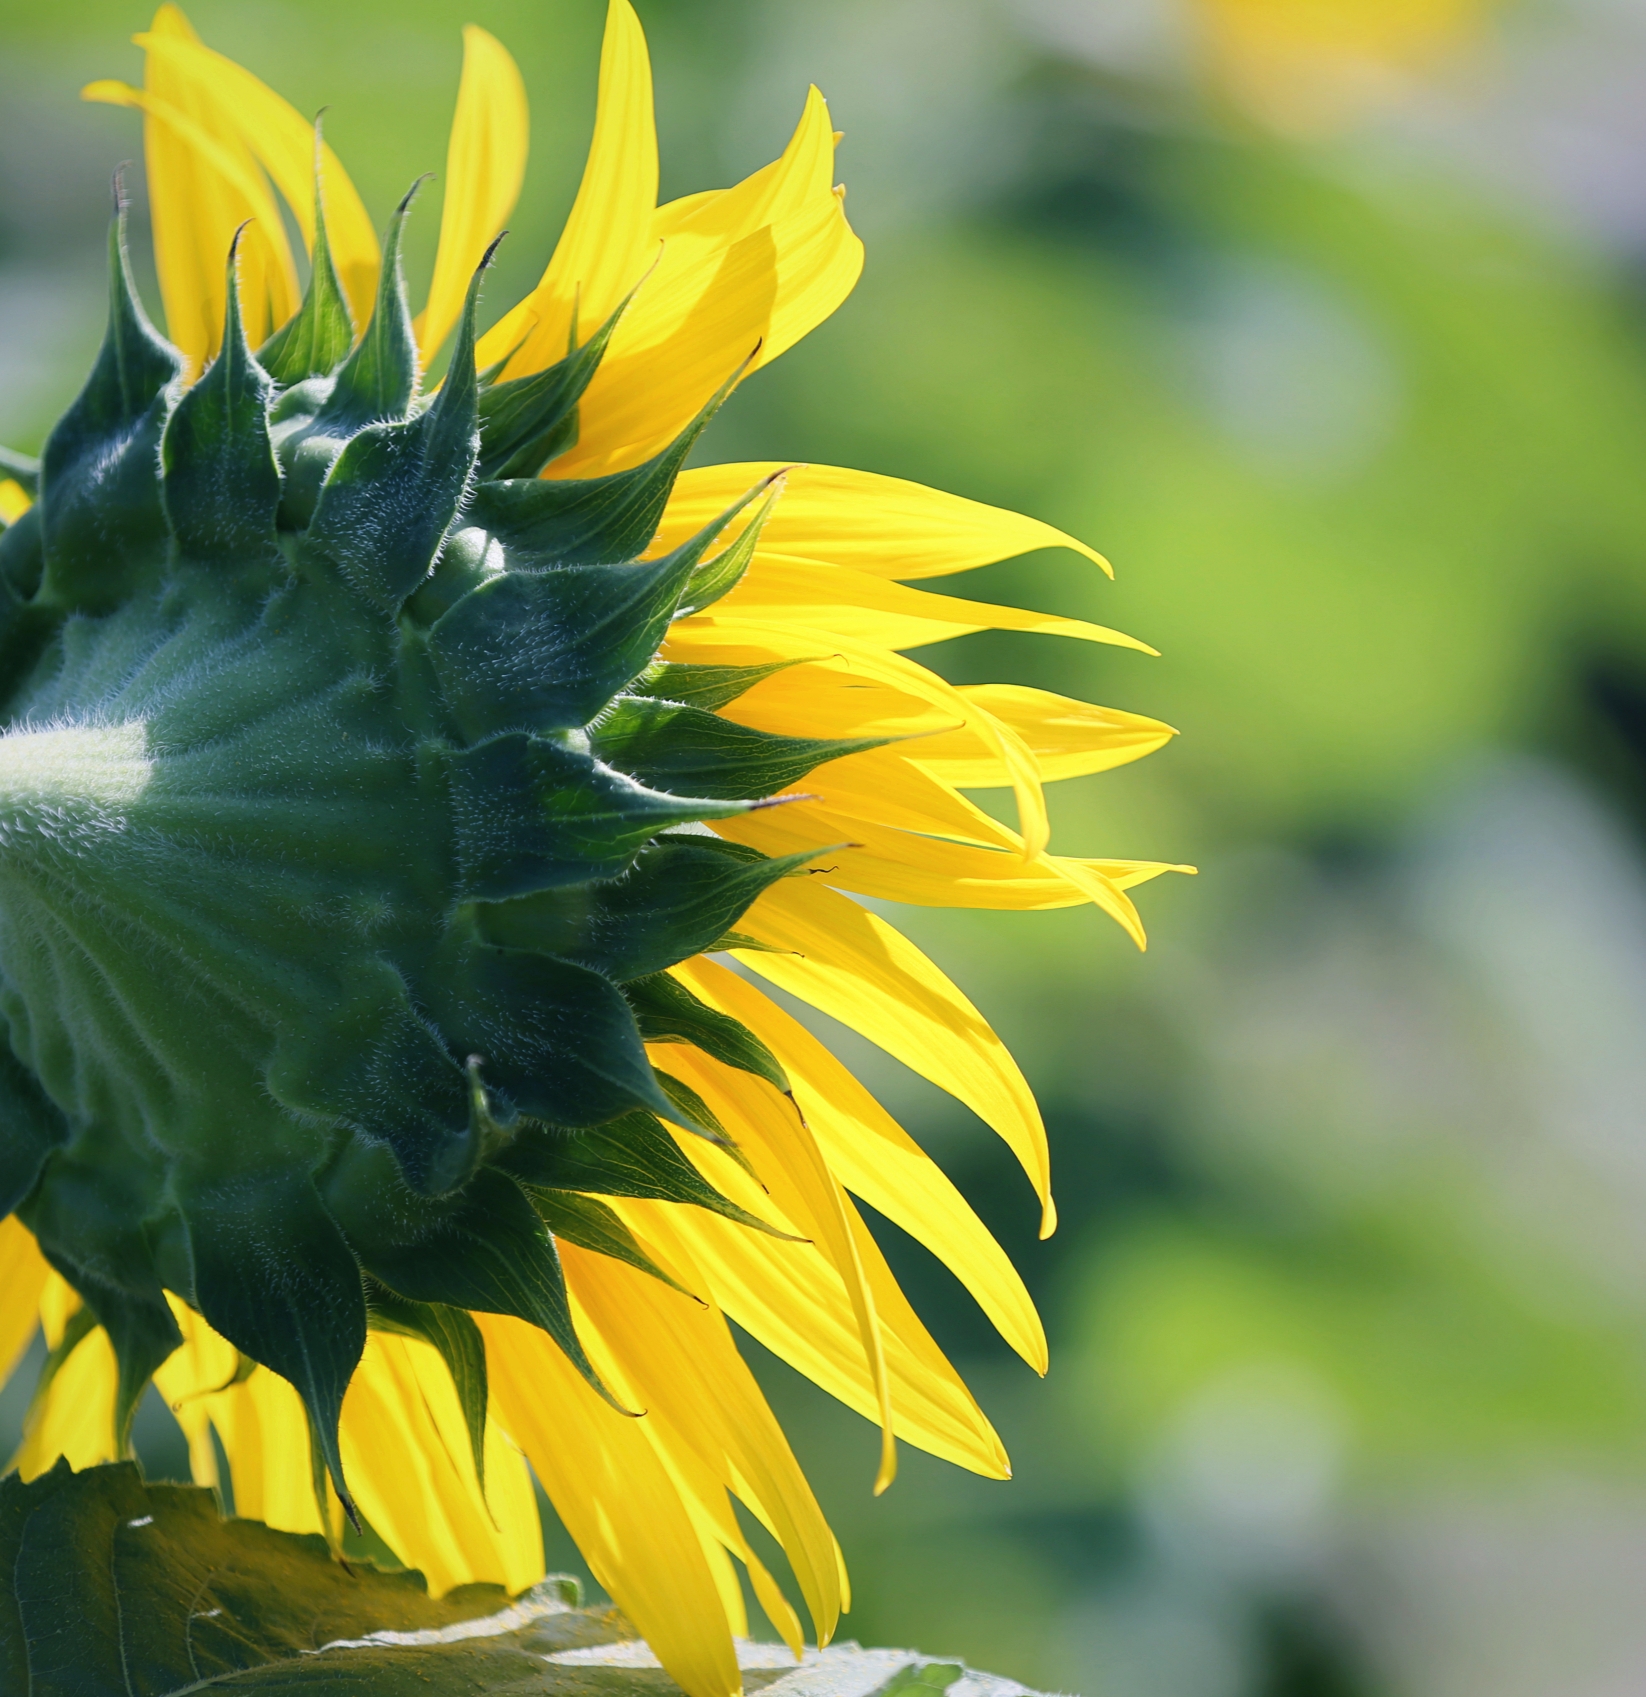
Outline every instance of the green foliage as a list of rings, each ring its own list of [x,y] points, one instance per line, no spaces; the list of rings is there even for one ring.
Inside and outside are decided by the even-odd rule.
[[[381,1573],[361,1563],[339,1566],[320,1537],[291,1535],[244,1520],[223,1520],[210,1491],[171,1485],[145,1485],[135,1466],[122,1464],[73,1473],[63,1462],[26,1485],[14,1474],[0,1481],[0,1682],[7,1691],[47,1697],[164,1697],[202,1689],[312,1691],[363,1697],[441,1697],[524,1686],[552,1691],[542,1655],[633,1636],[611,1611],[572,1609],[554,1597],[552,1581],[485,1636],[446,1643],[359,1643],[376,1633],[432,1633],[494,1614],[509,1602],[499,1587],[474,1585],[433,1601],[416,1572]]]

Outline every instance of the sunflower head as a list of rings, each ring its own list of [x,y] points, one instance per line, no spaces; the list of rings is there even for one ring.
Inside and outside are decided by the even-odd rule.
[[[658,455],[608,476],[546,480],[537,475],[568,443],[617,316],[544,370],[508,381],[476,376],[473,279],[444,383],[426,396],[397,253],[410,195],[390,224],[374,313],[357,340],[318,215],[312,275],[300,311],[256,351],[247,346],[232,251],[219,353],[193,387],[182,387],[183,358],[148,322],[132,288],[119,217],[111,234],[109,331],[91,379],[47,440],[36,503],[0,540],[10,672],[0,753],[5,1010],[19,1054],[4,1061],[19,1106],[0,1130],[0,1210],[15,1208],[109,1334],[120,1362],[122,1430],[147,1379],[181,1339],[162,1292],[177,1291],[237,1347],[298,1385],[341,1492],[336,1422],[379,1290],[403,1322],[433,1333],[428,1306],[510,1312],[548,1329],[596,1385],[569,1316],[554,1235],[621,1243],[621,1227],[592,1197],[557,1195],[571,1131],[602,1130],[576,1146],[580,1185],[654,1196],[688,1188],[710,1202],[658,1120],[724,1141],[712,1114],[647,1060],[646,1038],[683,1040],[787,1088],[781,1068],[756,1036],[665,974],[723,937],[762,890],[808,857],[769,857],[704,832],[871,739],[793,738],[730,724],[713,713],[771,670],[658,663],[671,621],[716,602],[742,577],[782,478],[764,479],[692,537],[645,560],[683,460],[730,383]]]
[[[1045,524],[895,480],[827,466],[683,466],[731,388],[826,317],[853,286],[862,256],[832,182],[834,128],[815,89],[785,154],[738,185],[660,206],[645,43],[627,0],[611,0],[594,142],[571,217],[536,290],[477,337],[481,283],[524,170],[524,96],[511,60],[485,32],[470,29],[428,304],[412,317],[398,257],[409,194],[378,241],[342,168],[303,118],[164,7],[145,37],[146,85],[93,84],[88,96],[142,109],[165,337],[138,302],[116,213],[105,345],[38,462],[0,452],[0,1138],[0,1369],[41,1324],[50,1348],[19,1466],[118,1456],[151,1377],[186,1430],[195,1479],[215,1483],[214,1432],[232,1468],[237,1509],[289,1529],[336,1531],[354,1488],[374,1529],[438,1587],[542,1572],[527,1457],[594,1569],[693,1697],[728,1697],[743,1606],[733,1556],[792,1645],[800,1624],[739,1530],[734,1495],[780,1540],[824,1642],[845,1600],[835,1542],[731,1337],[728,1317],[882,1428],[880,1487],[894,1472],[894,1433],[985,1475],[1009,1471],[998,1437],[904,1300],[853,1195],[940,1254],[1024,1360],[1043,1371],[1046,1341],[1020,1278],[947,1179],[817,1040],[755,988],[761,977],[858,1029],[972,1109],[1011,1145],[1053,1226],[1044,1125],[1012,1057],[962,992],[861,898],[1030,910],[1095,903],[1143,941],[1128,891],[1167,866],[1051,854],[1042,783],[1136,760],[1173,735],[1159,722],[1015,685],[954,686],[896,651],[994,627],[1142,648],[1105,627],[906,586],[1048,545],[1091,551]],[[961,793],[1009,788],[1018,830]],[[287,214],[310,250],[301,293],[284,232]],[[423,367],[450,340],[439,383]]]

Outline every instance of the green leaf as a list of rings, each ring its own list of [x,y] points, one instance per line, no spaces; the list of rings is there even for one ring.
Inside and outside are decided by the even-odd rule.
[[[960,1663],[924,1662],[905,1665],[867,1697],[922,1697],[929,1692],[943,1692],[960,1680],[966,1670]]]
[[[785,1071],[765,1043],[737,1019],[705,1004],[677,979],[663,972],[626,984],[623,988],[635,1012],[642,1037],[648,1042],[678,1042],[693,1045],[723,1064],[759,1076],[787,1094],[791,1088]]]
[[[699,708],[646,697],[623,696],[592,730],[592,749],[599,759],[654,789],[714,798],[769,797],[826,762],[886,744],[892,738],[818,739],[788,737],[748,727]]]
[[[643,846],[628,873],[618,879],[540,892],[510,901],[480,905],[475,914],[483,935],[501,945],[527,948],[589,967],[620,983],[646,976],[706,950],[735,923],[764,889],[814,858],[811,852],[770,859],[751,849],[704,835],[666,835]]]
[[[591,1197],[567,1190],[532,1190],[530,1199],[553,1235],[588,1251],[612,1257],[651,1275],[682,1294],[696,1295],[669,1275],[648,1256],[620,1217],[610,1208]]]
[[[615,1609],[577,1607],[575,1582],[554,1575],[512,1605],[498,1586],[472,1585],[431,1600],[420,1575],[333,1561],[323,1540],[222,1517],[211,1492],[190,1486],[144,1484],[135,1466],[121,1463],[75,1473],[63,1462],[26,1484],[14,1474],[0,1481],[0,1690],[13,1697],[202,1697],[210,1692],[307,1693],[323,1697],[681,1697],[679,1688],[649,1657]],[[738,1647],[744,1690],[752,1694],[781,1680],[788,1697],[925,1697],[951,1689],[966,1671],[958,1663],[845,1644],[814,1652],[797,1668],[781,1645],[746,1643]]]
[[[674,1202],[698,1206],[753,1229],[790,1240],[789,1236],[732,1203],[702,1177],[654,1115],[636,1112],[577,1135],[558,1134],[542,1128],[525,1128],[499,1161],[530,1187]]]
[[[416,1572],[382,1573],[362,1563],[339,1566],[321,1538],[278,1532],[254,1522],[222,1519],[211,1492],[193,1487],[145,1484],[131,1463],[75,1472],[63,1462],[27,1484],[13,1474],[0,1481],[0,1691],[35,1697],[179,1697],[195,1691],[311,1691],[331,1697],[466,1697],[475,1691],[545,1690],[543,1655],[633,1638],[615,1611],[571,1608],[552,1579],[510,1609],[500,1587],[475,1584],[433,1601]],[[484,1635],[451,1642],[361,1645],[375,1633],[428,1634],[482,1623]]]
[[[163,499],[171,529],[183,557],[229,567],[277,557],[275,519],[281,495],[281,473],[272,449],[268,417],[269,379],[245,343],[236,260],[238,231],[228,261],[225,321],[221,351],[200,380],[181,398],[168,421],[161,449]]]

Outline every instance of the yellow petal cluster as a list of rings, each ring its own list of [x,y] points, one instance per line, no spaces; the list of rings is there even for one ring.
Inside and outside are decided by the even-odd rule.
[[[773,885],[739,923],[738,970],[702,957],[673,969],[687,988],[756,1031],[787,1069],[794,1095],[677,1045],[655,1056],[725,1124],[743,1159],[683,1135],[680,1148],[725,1195],[774,1229],[764,1234],[700,1209],[616,1198],[610,1204],[678,1289],[614,1260],[562,1245],[574,1318],[591,1360],[629,1415],[600,1400],[550,1339],[517,1320],[481,1313],[491,1388],[483,1489],[451,1382],[431,1346],[375,1331],[344,1405],[341,1438],[347,1471],[370,1525],[438,1591],[479,1579],[523,1589],[542,1573],[534,1476],[604,1585],[691,1697],[728,1697],[740,1687],[731,1635],[747,1629],[739,1565],[770,1620],[797,1650],[805,1627],[742,1534],[734,1501],[783,1549],[819,1644],[850,1602],[839,1548],[735,1342],[729,1320],[883,1429],[877,1490],[892,1481],[899,1438],[991,1478],[1010,1474],[1000,1439],[904,1298],[856,1205],[861,1200],[928,1246],[965,1284],[1005,1340],[1037,1373],[1046,1370],[1046,1336],[1018,1273],[949,1180],[821,1043],[759,988],[761,979],[852,1027],[969,1107],[1005,1141],[1031,1180],[1048,1234],[1055,1223],[1045,1129],[1024,1076],[976,1006],[861,896],[932,905],[1029,909],[1095,904],[1144,944],[1130,890],[1173,866],[1052,854],[1043,784],[1138,760],[1175,734],[1158,721],[1016,685],[954,686],[898,650],[992,628],[1153,650],[1106,627],[910,587],[1036,548],[1066,547],[1108,572],[1092,549],[1042,522],[892,478],[837,467],[791,467],[743,582],[710,610],[674,623],[663,656],[672,661],[782,665],[724,711],[739,722],[778,733],[899,739],[820,768],[802,800],[716,827],[770,854],[829,848],[814,874]],[[759,368],[828,316],[854,286],[863,258],[833,178],[835,133],[815,88],[781,157],[734,186],[661,205],[647,46],[628,0],[610,0],[593,141],[575,205],[539,285],[482,339],[479,360],[517,376],[548,366],[622,309],[602,365],[581,404],[579,439],[544,475],[583,478],[638,463],[670,441],[729,377]],[[299,283],[284,216],[313,246],[314,135],[308,122],[249,73],[205,46],[170,3],[143,36],[145,84],[93,83],[85,95],[141,110],[167,330],[198,371],[213,354],[223,317],[224,253],[241,223],[247,325],[254,342],[296,310]],[[219,1445],[238,1510],[284,1528],[339,1535],[316,1501],[304,1411],[290,1386],[249,1362],[178,1301],[183,1343],[156,1382],[187,1438],[195,1478],[217,1483]],[[439,254],[417,333],[427,359],[450,333],[470,271],[511,210],[523,177],[529,120],[518,70],[495,38],[470,26],[450,143]],[[14,1218],[0,1223],[0,1365],[8,1371],[39,1326],[53,1355],[16,1464],[31,1476],[65,1454],[77,1467],[112,1458],[113,1351],[95,1329],[70,1348],[76,1299]],[[380,253],[360,199],[330,149],[321,150],[320,187],[334,259],[359,322],[366,318]],[[740,464],[690,469],[679,480],[654,547],[671,548],[780,466]],[[1000,822],[964,792],[1011,790],[1018,828]],[[28,497],[4,484],[0,518],[14,520]]]

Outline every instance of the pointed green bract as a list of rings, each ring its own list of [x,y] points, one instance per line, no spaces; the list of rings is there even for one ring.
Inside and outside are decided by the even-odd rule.
[[[687,994],[665,971],[724,938],[762,891],[811,857],[771,860],[706,833],[818,763],[865,745],[765,737],[712,714],[776,667],[668,667],[657,658],[672,620],[738,580],[780,485],[767,478],[678,548],[645,560],[683,460],[735,377],[661,455],[604,479],[552,482],[524,475],[566,442],[617,315],[554,371],[511,385],[475,371],[476,272],[445,381],[423,397],[398,257],[409,195],[391,222],[375,316],[355,344],[320,217],[304,307],[254,355],[245,341],[232,252],[222,350],[192,385],[136,300],[118,218],[110,240],[110,326],[90,381],[49,438],[37,479],[13,456],[0,462],[39,493],[0,547],[0,1151],[0,1216],[15,1210],[83,1304],[48,1364],[48,1379],[98,1325],[117,1356],[116,1448],[154,1371],[180,1339],[171,1302],[187,1302],[258,1370],[293,1384],[309,1418],[317,1495],[347,1498],[338,1420],[370,1326],[431,1344],[452,1376],[480,1478],[487,1419],[486,1351],[468,1310],[508,1313],[542,1328],[607,1400],[572,1323],[556,1238],[672,1281],[600,1196],[676,1200],[769,1232],[700,1177],[663,1121],[741,1157],[700,1096],[650,1063],[647,1039],[683,1042],[784,1087],[781,1067],[751,1032]]]
[[[419,374],[415,334],[406,295],[401,256],[404,225],[421,184],[421,179],[410,188],[396,210],[385,237],[375,311],[360,341],[336,373],[330,396],[319,416],[319,425],[334,433],[350,433],[372,423],[405,419],[416,394]]]
[[[575,1246],[625,1262],[685,1295],[694,1295],[646,1254],[632,1233],[612,1209],[592,1198],[570,1191],[540,1190],[532,1192],[531,1201],[553,1236]]]
[[[527,1129],[501,1158],[507,1169],[532,1190],[549,1190],[666,1201],[702,1207],[745,1226],[776,1236],[787,1236],[731,1202],[703,1179],[659,1121],[649,1114],[635,1113],[572,1137],[542,1129]]]
[[[209,369],[172,411],[162,443],[163,493],[169,525],[182,557],[227,568],[265,558],[276,548],[275,521],[281,493],[281,474],[273,452],[268,419],[271,382],[245,343],[234,249],[228,267],[226,316],[221,350]]]
[[[765,888],[811,861],[809,852],[775,859],[710,836],[678,834],[655,839],[643,848],[621,880],[540,892],[518,900],[477,907],[475,920],[488,939],[506,946],[526,948],[584,965],[618,982],[644,977],[709,949]]]
[[[692,1045],[724,1064],[759,1076],[787,1094],[790,1087],[786,1073],[764,1042],[738,1020],[707,1005],[670,974],[659,973],[627,985],[624,990],[635,1012],[642,1037],[648,1042],[679,1042]]]
[[[344,1477],[337,1435],[344,1393],[365,1345],[366,1313],[359,1262],[307,1177],[287,1172],[257,1174],[255,1207],[247,1208],[244,1186],[184,1189],[180,1201],[187,1228],[194,1301],[207,1321],[242,1353],[286,1378],[302,1397],[335,1489],[351,1517],[356,1519]]]
[[[577,403],[598,369],[612,334],[636,291],[631,291],[589,341],[540,373],[491,386],[482,397],[480,408],[481,448],[480,473],[486,479],[534,478],[554,457],[568,450],[577,440]]]
[[[651,668],[627,686],[627,694],[648,696],[712,711],[730,704],[766,678],[800,663],[796,661],[779,661],[761,665],[739,666],[663,662]]]
[[[801,739],[760,731],[698,708],[646,697],[625,697],[616,702],[595,728],[591,746],[598,757],[660,790],[710,796],[769,797],[829,761],[886,744],[890,739]]]
[[[160,438],[167,419],[169,387],[184,368],[182,357],[159,337],[142,309],[131,275],[124,239],[125,208],[122,200],[109,237],[110,306],[104,345],[84,390],[49,435],[41,460],[40,485],[46,599],[68,610],[102,612],[153,577],[153,557],[167,540],[167,526],[155,470]]]
[[[316,120],[315,227],[310,278],[299,312],[258,349],[258,361],[277,384],[286,387],[333,372],[348,353],[353,340],[353,321],[331,255],[325,217],[320,166],[320,124]]]
[[[503,1173],[490,1168],[478,1175],[460,1204],[432,1208],[413,1240],[407,1241],[397,1220],[383,1241],[368,1244],[364,1252],[371,1275],[399,1295],[422,1303],[511,1315],[538,1326],[554,1338],[588,1383],[610,1404],[626,1413],[600,1380],[576,1336],[555,1239],[518,1185]]]

